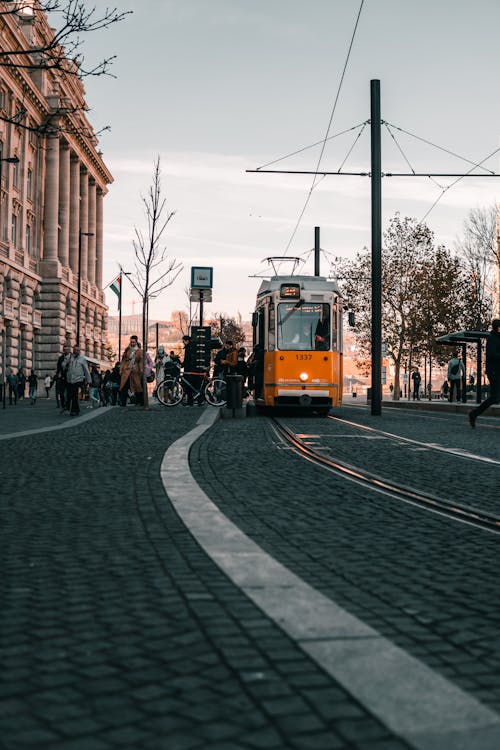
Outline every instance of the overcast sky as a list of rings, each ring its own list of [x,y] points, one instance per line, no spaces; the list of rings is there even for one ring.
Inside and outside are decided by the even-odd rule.
[[[191,266],[214,266],[213,303],[206,308],[207,314],[222,312],[250,317],[259,281],[250,275],[263,271],[262,258],[284,254],[312,183],[312,177],[244,173],[325,138],[361,0],[166,0],[121,0],[118,7],[135,11],[126,20],[86,38],[85,51],[89,62],[111,54],[118,55],[112,69],[117,78],[99,78],[85,81],[91,121],[96,129],[109,124],[112,130],[100,136],[100,148],[115,179],[105,200],[105,283],[111,281],[121,262],[126,270],[132,270],[134,227],[146,228],[140,196],[147,193],[157,155],[161,158],[163,183],[168,209],[176,212],[165,237],[169,255],[184,263],[182,276],[151,306],[151,317],[169,318],[173,309],[186,308]],[[382,119],[478,163],[500,146],[500,115],[498,37],[500,26],[499,0],[365,0],[330,133],[334,134],[370,119],[370,79],[381,80]],[[326,177],[317,186],[287,254],[300,255],[314,245],[314,226],[321,226],[321,246],[334,255],[350,256],[370,243],[370,185],[367,177]],[[469,208],[492,204],[500,192],[499,180],[465,178],[445,194],[426,219],[438,241],[452,248]],[[397,211],[421,220],[442,190],[427,178],[385,178],[383,182],[383,225]],[[404,154],[415,171],[468,171],[470,165],[394,130]],[[324,170],[338,170],[359,130],[329,141],[320,166]],[[370,171],[370,133],[367,125],[344,167],[344,171]],[[383,137],[382,170],[406,172],[410,169],[388,132]],[[321,145],[273,165],[285,169],[315,169]],[[137,294],[125,284],[123,313],[129,314]],[[116,296],[107,291],[111,315],[116,313]],[[498,172],[498,153],[485,164]],[[437,181],[443,188],[454,180],[442,178]],[[329,271],[326,260],[322,260],[322,273]],[[311,258],[304,272],[313,272]]]

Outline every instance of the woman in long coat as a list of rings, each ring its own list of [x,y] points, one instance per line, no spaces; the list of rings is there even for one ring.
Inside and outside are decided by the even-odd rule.
[[[129,388],[134,393],[136,404],[143,404],[143,390],[142,381],[144,362],[143,351],[136,335],[130,336],[130,342],[123,354],[120,366],[120,389],[119,391],[120,405],[125,406],[127,402],[127,396]]]

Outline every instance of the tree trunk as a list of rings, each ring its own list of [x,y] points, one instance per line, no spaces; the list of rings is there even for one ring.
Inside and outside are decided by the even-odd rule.
[[[399,355],[395,362],[394,388],[393,397],[393,401],[399,401],[400,397],[400,357]]]
[[[142,376],[143,398],[143,406],[144,410],[149,410],[149,404],[146,375],[146,362],[148,342],[147,339],[148,326],[147,319],[147,297],[144,295],[142,308],[143,348],[143,371]]]

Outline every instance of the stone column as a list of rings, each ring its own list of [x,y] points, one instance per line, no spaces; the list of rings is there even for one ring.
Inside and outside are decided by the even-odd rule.
[[[102,277],[103,267],[103,192],[101,189],[97,189],[96,200],[96,284],[99,290],[102,291],[102,285],[103,281]]]
[[[45,157],[46,163],[45,190],[44,221],[44,237],[43,259],[51,261],[58,259],[58,215],[59,193],[59,138],[55,135],[50,135],[46,140],[47,148]]]
[[[92,234],[88,238],[88,251],[87,274],[87,278],[92,285],[95,285],[96,275],[96,184],[94,178],[89,178],[88,193],[88,232]]]
[[[69,227],[69,262],[71,269],[75,275],[78,271],[78,251],[80,211],[80,162],[78,158],[75,154],[71,154],[70,165],[70,204]]]
[[[66,267],[69,265],[69,247],[70,225],[70,153],[69,146],[66,142],[62,142],[59,156],[60,160],[59,179],[59,224],[60,228],[59,233],[58,253],[61,264]]]
[[[84,233],[88,232],[88,173],[86,168],[82,167],[80,174],[80,220],[79,222],[80,232]],[[82,234],[78,237],[81,244],[81,258],[80,271],[82,280],[87,278],[88,250],[88,237]]]

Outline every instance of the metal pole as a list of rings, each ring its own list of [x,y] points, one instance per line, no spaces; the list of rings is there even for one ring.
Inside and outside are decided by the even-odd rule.
[[[121,340],[122,318],[122,294],[123,276],[123,272],[120,266],[120,283],[119,292],[120,290],[119,299],[119,314],[118,337],[118,361],[121,362]]]
[[[315,227],[314,230],[315,234],[314,257],[314,276],[320,276],[320,227]]]
[[[159,322],[156,322],[156,351],[158,351],[159,343]]]
[[[482,387],[482,343],[481,339],[478,339],[477,344],[476,374],[476,403],[481,403]]]
[[[76,314],[77,318],[76,325],[76,345],[80,348],[80,322],[81,300],[81,267],[82,245],[82,232],[80,227],[79,232],[78,255],[78,275],[77,298],[77,307]]]
[[[382,349],[382,267],[381,258],[382,236],[381,197],[381,125],[380,102],[380,80],[371,80],[371,207],[372,217],[371,221],[372,235],[372,360],[372,384],[371,415],[376,416],[381,415],[382,389],[381,385]]]
[[[200,320],[200,324],[199,322],[200,327],[203,326],[203,298],[204,292],[201,288],[200,291],[200,299],[199,304]]]

